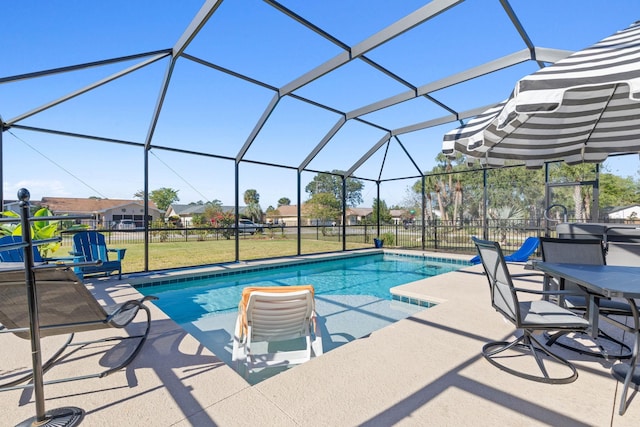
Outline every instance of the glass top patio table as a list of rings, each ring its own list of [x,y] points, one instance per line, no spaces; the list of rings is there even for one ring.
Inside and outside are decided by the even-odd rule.
[[[640,298],[640,267],[624,266],[568,264],[534,261],[533,265],[535,269],[539,270],[551,275],[569,280],[578,284],[587,290],[608,298],[618,297],[623,298]]]
[[[612,370],[613,376],[624,381],[619,410],[620,415],[624,414],[627,404],[626,396],[629,387],[632,382],[640,386],[640,374],[635,375],[635,370],[640,344],[640,323],[638,309],[634,299],[640,298],[640,267],[597,265],[567,264],[533,261],[533,268],[549,275],[573,282],[584,288],[589,294],[588,312],[589,320],[593,329],[597,331],[598,313],[597,297],[615,298],[626,298],[632,310],[634,319],[634,324],[633,328],[617,322],[619,326],[634,334],[633,352],[629,364],[621,363],[613,365]]]

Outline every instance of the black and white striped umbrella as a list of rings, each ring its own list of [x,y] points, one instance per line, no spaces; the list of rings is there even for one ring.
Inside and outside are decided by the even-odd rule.
[[[443,154],[454,155],[456,151],[478,159],[486,166],[502,166],[507,159],[524,161],[528,167],[541,167],[546,161],[563,160],[570,164],[586,162],[602,162],[609,154],[640,152],[640,20],[625,30],[620,31],[588,48],[575,53],[518,81],[512,95],[505,101],[472,119],[468,123],[445,134],[442,148]]]

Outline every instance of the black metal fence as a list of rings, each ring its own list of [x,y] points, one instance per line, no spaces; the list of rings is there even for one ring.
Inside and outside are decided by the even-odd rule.
[[[464,254],[471,256],[476,253],[470,237],[475,236],[500,242],[506,255],[516,251],[529,236],[555,236],[555,222],[547,228],[545,219],[537,221],[509,220],[467,221],[463,222],[435,220],[422,225],[415,224],[364,225],[343,226],[319,225],[299,227],[265,226],[256,233],[243,232],[238,234],[239,245],[234,245],[236,234],[234,228],[201,227],[197,228],[150,228],[147,235],[145,229],[97,229],[105,235],[108,246],[114,248],[127,248],[127,256],[123,271],[127,272],[142,271],[146,268],[144,245],[148,235],[149,249],[154,255],[149,257],[149,270],[164,269],[232,261],[236,259],[244,260],[315,253],[319,251],[338,251],[343,249],[374,248],[374,239],[382,240],[384,248],[392,248]],[[73,231],[62,231],[62,251],[72,250]],[[178,243],[167,247],[162,243]],[[295,245],[299,237],[301,241],[300,246]]]
[[[476,252],[470,238],[474,236],[500,242],[507,253],[520,247],[528,236],[554,236],[555,222],[548,226],[544,219],[534,220],[501,220],[473,220],[464,222],[436,220],[427,222],[423,227],[419,224],[403,224],[381,225],[378,231],[377,225],[351,225],[347,227],[320,225],[298,227],[266,226],[255,233],[239,232],[237,237],[242,240],[248,239],[275,238],[297,239],[299,231],[301,239],[308,239],[348,243],[363,247],[373,247],[375,238],[382,240],[385,248],[397,248],[469,254]],[[210,241],[235,239],[235,228],[196,227],[192,228],[149,228],[149,243]],[[141,244],[145,242],[145,231],[141,229],[99,229],[106,237],[108,245]],[[62,235],[64,246],[72,246],[72,233],[62,231]]]
[[[403,224],[381,225],[379,229],[374,225],[328,226],[324,225],[299,227],[300,239],[309,239],[355,243],[364,246],[373,246],[375,237],[384,241],[384,247],[462,253],[473,253],[474,249],[471,240],[471,236],[485,237],[489,239],[498,241],[506,248],[512,247],[518,248],[528,236],[540,236],[545,234],[544,220],[534,222],[517,220],[488,220],[485,226],[483,221],[466,221],[462,224],[455,221],[434,220],[425,224],[424,228],[418,224]],[[192,228],[149,228],[149,243],[210,241],[215,240],[235,240],[235,228],[200,227]],[[106,235],[108,245],[145,243],[145,233],[144,229],[135,229],[103,229],[97,230]],[[297,239],[298,227],[288,227],[274,226],[263,228],[255,233],[242,232],[237,234],[239,239],[255,239],[259,237]],[[63,245],[72,246],[72,233],[62,231]]]

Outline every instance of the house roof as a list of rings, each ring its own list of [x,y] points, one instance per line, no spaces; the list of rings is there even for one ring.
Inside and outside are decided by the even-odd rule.
[[[170,207],[177,215],[182,216],[188,216],[196,214],[200,214],[204,213],[206,205],[192,204],[187,205],[181,204],[171,204]]]
[[[140,206],[144,206],[143,201],[139,200],[113,199],[72,198],[54,197],[43,197],[39,203],[41,206],[45,206],[53,212],[76,213],[85,213],[102,212],[122,206],[136,204]],[[161,212],[152,201],[149,201],[149,208]]]
[[[297,212],[298,206],[296,205],[284,205],[277,208],[279,215],[273,215],[275,216],[284,217],[288,217],[297,216]],[[370,215],[374,210],[371,208],[348,208],[347,211],[348,215],[365,216]]]
[[[350,215],[354,215],[363,217],[372,214],[373,210],[372,208],[348,208],[347,210],[347,214]]]
[[[169,207],[179,216],[190,216],[198,214],[203,214],[207,206],[203,204],[191,204],[187,205],[181,204],[173,204]],[[224,205],[220,207],[223,212],[232,212],[236,209],[234,206]],[[239,206],[239,211],[241,215],[244,212],[246,208],[245,206]]]
[[[290,217],[297,216],[298,212],[298,206],[296,205],[283,205],[276,208],[280,215],[273,215],[275,216],[286,217]]]
[[[409,212],[405,209],[392,209],[389,211],[392,217],[402,217],[402,216],[407,214]]]

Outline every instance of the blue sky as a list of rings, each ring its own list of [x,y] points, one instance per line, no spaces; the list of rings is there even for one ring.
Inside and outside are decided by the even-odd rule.
[[[152,0],[93,2],[75,1],[14,1],[3,5],[3,58],[0,64],[0,115],[5,122],[138,63],[141,59],[45,77],[2,83],[3,78],[33,72],[169,48],[175,44],[203,4],[203,0]],[[236,158],[275,92],[182,58],[176,64],[152,143],[170,149],[153,149],[149,157],[150,189],[169,187],[179,190],[180,203],[219,199],[225,204],[234,204],[233,161],[174,152],[171,148]],[[29,188],[35,200],[44,196],[130,198],[143,187],[143,151],[138,147],[14,129],[3,133],[3,197],[12,199],[20,186]],[[185,52],[189,55],[259,80],[276,89],[342,53],[340,48],[288,18],[266,2],[255,0],[225,0]],[[497,0],[468,0],[367,53],[368,57],[416,87],[422,86],[525,48]],[[297,167],[341,117],[335,111],[348,112],[407,91],[406,87],[357,59],[293,92],[297,95],[334,108],[330,112],[293,98],[283,97],[247,152],[245,159]],[[144,143],[168,60],[163,60],[18,122],[22,125]],[[535,46],[573,51],[584,48],[640,19],[640,4],[637,0],[585,1],[514,0],[510,3]],[[281,1],[281,3],[352,48],[428,2],[423,1],[353,0]],[[458,112],[506,99],[518,78],[535,71],[538,65],[531,61],[435,92],[430,95]],[[349,120],[308,166],[313,170],[348,169],[385,134],[381,129]],[[241,162],[239,190],[257,189],[263,210],[285,196],[296,202],[296,171]],[[447,111],[421,97],[361,117],[387,129],[395,129],[448,115]],[[355,172],[357,177],[391,179],[419,174],[396,140],[388,148],[379,150]],[[431,169],[441,148],[442,134],[456,126],[455,122],[398,136],[421,170]],[[414,178],[383,183],[381,196],[389,205],[401,204]],[[638,176],[638,156],[608,160],[606,167],[616,174]],[[376,195],[375,185],[367,182],[363,193],[366,207]],[[301,179],[303,188],[316,173],[304,172]]]

